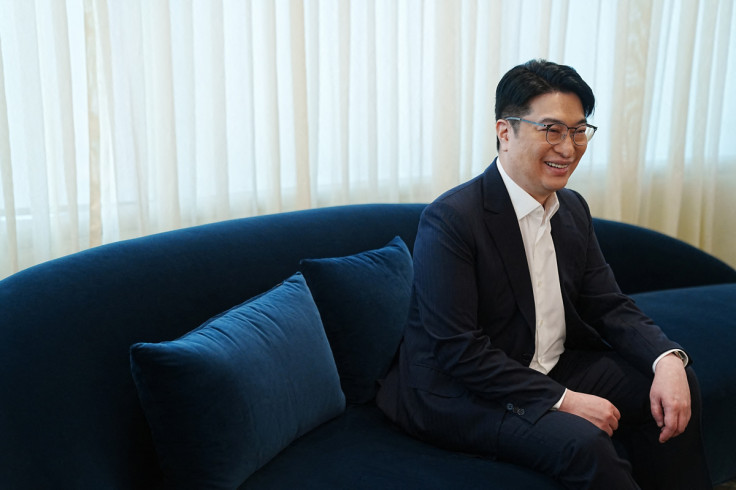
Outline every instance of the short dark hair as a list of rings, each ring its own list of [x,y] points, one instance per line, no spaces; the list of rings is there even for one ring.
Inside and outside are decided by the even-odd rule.
[[[526,62],[511,69],[502,78],[496,87],[495,115],[497,120],[512,116],[523,117],[529,113],[531,100],[535,97],[544,94],[557,92],[570,93],[577,95],[581,102],[586,119],[593,114],[595,105],[595,98],[592,90],[573,67],[539,59]],[[501,147],[497,137],[497,149]]]

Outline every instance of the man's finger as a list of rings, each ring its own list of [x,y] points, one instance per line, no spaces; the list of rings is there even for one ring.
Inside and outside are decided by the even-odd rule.
[[[669,440],[675,433],[675,428],[672,424],[668,424],[668,418],[666,413],[665,418],[664,426],[661,426],[661,430],[659,440],[660,443],[663,443]]]
[[[663,409],[661,405],[661,401],[658,399],[652,399],[651,404],[651,412],[654,419],[658,426],[658,427],[662,428],[665,424],[664,415]]]
[[[660,433],[659,441],[663,443],[674,437],[675,437],[683,433],[689,422],[689,415],[686,413],[670,410],[664,410],[664,424]]]

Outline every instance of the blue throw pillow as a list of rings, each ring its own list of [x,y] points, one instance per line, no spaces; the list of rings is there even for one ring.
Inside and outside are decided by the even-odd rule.
[[[161,466],[168,486],[175,488],[236,488],[250,475],[296,438],[341,413],[346,406],[335,365],[317,309],[303,277],[296,274],[273,289],[212,319],[177,340],[158,343],[138,343],[131,347],[131,369],[144,411],[150,426]]]
[[[377,390],[377,380],[384,377],[399,345],[407,318],[413,278],[412,257],[405,243],[397,236],[383,248],[345,257],[301,260],[301,268],[318,308],[335,358],[343,390],[348,402],[357,404],[368,402],[374,398]]]

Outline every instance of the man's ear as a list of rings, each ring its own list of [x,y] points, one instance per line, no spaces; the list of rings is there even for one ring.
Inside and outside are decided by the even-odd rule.
[[[507,151],[503,149],[508,145],[510,134],[512,130],[511,124],[507,120],[503,119],[499,119],[496,123],[496,134],[498,139],[500,143],[500,147],[499,151]]]

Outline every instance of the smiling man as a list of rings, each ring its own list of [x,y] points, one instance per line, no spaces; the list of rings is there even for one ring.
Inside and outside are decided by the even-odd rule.
[[[568,488],[679,488],[692,490],[711,488],[700,433],[700,402],[698,386],[685,352],[621,293],[597,243],[588,206],[579,194],[565,188],[597,128],[587,123],[596,103],[591,89],[573,68],[545,61],[531,61],[510,70],[499,83],[496,93],[496,133],[499,156],[481,175],[443,194],[426,208],[420,221],[414,251],[415,280],[408,322],[397,360],[382,384],[377,401],[383,412],[410,434],[431,443],[533,468],[554,478]]]

